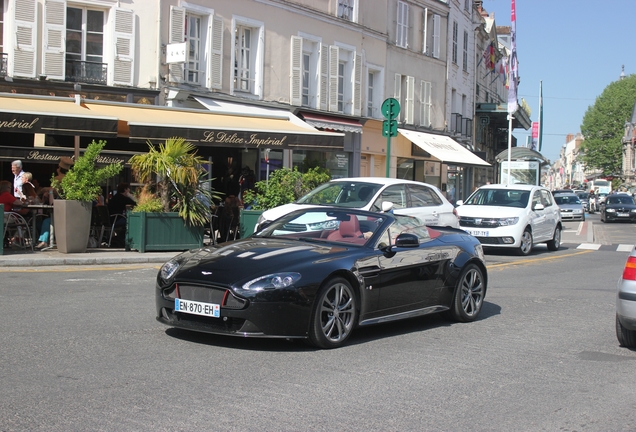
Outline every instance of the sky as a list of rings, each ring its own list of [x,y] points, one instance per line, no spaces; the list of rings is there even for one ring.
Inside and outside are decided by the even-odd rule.
[[[559,159],[560,150],[566,142],[566,135],[580,133],[580,126],[587,110],[608,85],[619,79],[623,64],[626,76],[636,73],[635,41],[636,0],[607,0],[602,3],[582,0],[516,0],[516,35],[520,82],[518,93],[519,102],[523,97],[531,108],[531,121],[538,121],[540,108],[539,97],[541,80],[543,85],[543,138],[541,154],[552,162]],[[496,26],[509,26],[511,22],[511,0],[483,0],[483,8],[490,14],[494,13]],[[519,146],[525,146],[527,136],[531,136],[531,130],[515,129],[513,133]]]

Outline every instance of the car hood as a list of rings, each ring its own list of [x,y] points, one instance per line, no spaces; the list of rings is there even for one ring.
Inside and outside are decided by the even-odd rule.
[[[302,241],[255,238],[249,238],[204,248],[187,252],[175,258],[182,263],[178,272],[177,280],[189,280],[212,281],[216,284],[229,285],[249,280],[270,273],[297,270],[320,261],[323,262],[332,260],[341,256],[351,249],[345,246],[328,243],[315,244]]]
[[[272,221],[277,219],[290,213],[295,210],[311,208],[320,207],[317,205],[299,204],[291,203],[272,208],[262,213],[262,218],[268,221]]]
[[[500,206],[468,205],[464,204],[456,209],[460,217],[471,217],[492,218],[496,218],[519,217],[526,213],[526,208],[519,208]]]

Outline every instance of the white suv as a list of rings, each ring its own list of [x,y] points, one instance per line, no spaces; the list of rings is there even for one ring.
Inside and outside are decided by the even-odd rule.
[[[300,208],[314,207],[323,205],[358,209],[381,212],[383,202],[392,202],[394,214],[413,216],[419,219],[426,225],[459,228],[459,222],[456,210],[437,187],[426,183],[397,179],[373,177],[335,179],[321,185],[293,203],[280,206],[267,210],[260,216],[256,227],[256,231],[270,222]]]
[[[522,255],[529,254],[534,244],[546,242],[549,250],[556,251],[560,247],[562,226],[560,211],[549,189],[539,186],[515,184],[509,185],[485,185],[475,191],[465,202],[459,201],[457,211],[460,217],[460,228],[478,238],[484,247],[493,248],[505,248],[516,249]]]

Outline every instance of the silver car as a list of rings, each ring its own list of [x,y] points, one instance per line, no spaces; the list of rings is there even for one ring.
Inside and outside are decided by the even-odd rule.
[[[631,252],[626,262],[622,276],[618,281],[616,305],[616,330],[617,338],[621,346],[632,348],[636,348],[636,247],[633,247]]]
[[[585,214],[584,205],[576,194],[572,193],[558,193],[554,195],[554,199],[560,210],[562,221],[574,220],[585,221]]]

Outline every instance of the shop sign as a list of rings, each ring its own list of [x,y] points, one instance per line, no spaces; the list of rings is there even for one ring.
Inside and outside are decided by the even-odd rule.
[[[200,142],[209,143],[236,145],[243,145],[257,148],[262,146],[267,147],[272,147],[283,146],[288,139],[287,135],[277,138],[261,133],[253,133],[246,135],[235,132],[219,131],[205,131],[203,134],[204,138]]]

